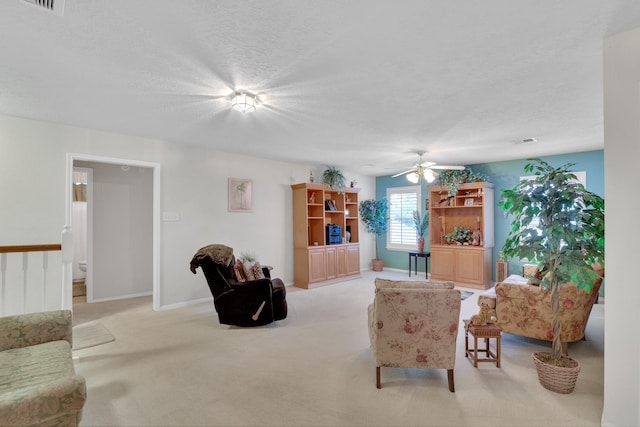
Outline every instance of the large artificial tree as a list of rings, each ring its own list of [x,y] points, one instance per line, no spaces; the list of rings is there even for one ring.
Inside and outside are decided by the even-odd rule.
[[[524,169],[527,174],[535,174],[532,178],[522,180],[512,189],[502,191],[502,198],[498,203],[501,208],[513,216],[510,232],[501,252],[507,257],[526,258],[538,264],[540,275],[528,278],[551,291],[553,344],[552,359],[548,362],[561,366],[563,362],[560,334],[561,329],[560,316],[561,310],[559,293],[562,285],[571,282],[576,284],[579,289],[589,292],[598,277],[593,267],[598,264],[604,267],[605,234],[604,229],[604,199],[596,194],[589,191],[578,181],[576,175],[569,170],[574,164],[555,167],[540,159],[531,159]]]
[[[377,238],[387,232],[388,220],[388,206],[386,198],[384,198],[377,200],[371,199],[361,201],[359,207],[360,219],[365,225],[366,231],[375,235],[374,239],[375,247],[375,259],[380,259],[378,251]]]

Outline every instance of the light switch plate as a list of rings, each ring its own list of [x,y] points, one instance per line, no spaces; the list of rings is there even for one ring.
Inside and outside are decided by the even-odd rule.
[[[179,213],[177,212],[162,212],[162,220],[165,221],[179,221]]]

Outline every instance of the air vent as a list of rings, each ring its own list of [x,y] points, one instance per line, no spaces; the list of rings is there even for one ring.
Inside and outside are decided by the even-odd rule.
[[[46,10],[58,16],[63,16],[64,8],[65,4],[65,0],[21,0],[25,3],[33,5],[44,10]]]
[[[514,141],[514,144],[528,144],[533,143],[537,141],[535,138],[525,138],[527,139],[518,140]]]

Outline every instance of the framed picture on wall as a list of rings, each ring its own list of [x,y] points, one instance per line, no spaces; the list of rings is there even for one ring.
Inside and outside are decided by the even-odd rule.
[[[228,178],[228,212],[252,212],[252,180],[248,179]]]

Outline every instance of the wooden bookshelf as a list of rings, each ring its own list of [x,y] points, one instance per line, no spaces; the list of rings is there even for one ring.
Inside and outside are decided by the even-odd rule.
[[[358,199],[359,188],[345,188],[341,194],[323,184],[309,183],[299,183],[291,186],[293,194],[294,277],[295,286],[305,288],[326,285],[360,276]],[[330,244],[326,234],[328,225],[340,226],[340,242]]]
[[[429,187],[429,210],[430,214],[429,233],[429,239],[431,255],[431,277],[435,280],[449,280],[470,286],[484,289],[490,287],[492,271],[492,249],[494,245],[494,229],[493,225],[494,207],[494,193],[492,184],[484,182],[460,184],[456,195],[449,197],[448,192],[448,187],[435,186]],[[479,229],[481,237],[478,245],[467,245],[449,244],[444,236],[453,231],[454,226],[468,228],[473,232]]]

